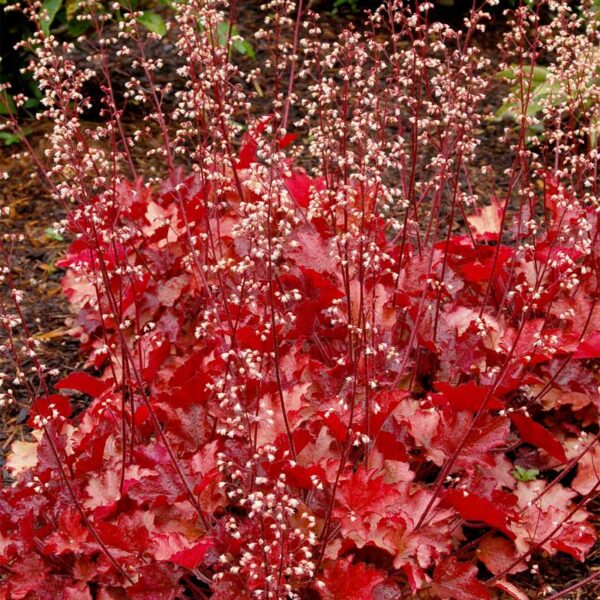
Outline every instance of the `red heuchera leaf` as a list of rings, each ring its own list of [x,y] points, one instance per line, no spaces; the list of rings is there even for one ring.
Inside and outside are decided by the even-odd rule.
[[[437,382],[436,387],[443,395],[448,400],[455,410],[468,410],[474,412],[478,410],[490,394],[490,387],[479,386],[473,382],[454,386],[444,382]],[[487,402],[487,408],[492,409],[497,409],[501,408],[505,405],[492,395]]]
[[[316,475],[320,481],[327,479],[325,472],[321,467],[317,466],[303,467],[299,465],[294,465],[284,468],[284,471],[288,478],[288,480],[301,489],[305,489],[308,490],[314,487],[313,479]]]
[[[143,346],[145,346],[145,365],[142,371],[144,379],[149,382],[153,380],[158,369],[169,355],[171,350],[171,344],[167,338],[163,336],[158,335],[148,339],[142,338]]]
[[[493,586],[503,591],[511,597],[517,600],[529,600],[529,596],[521,590],[514,584],[504,579],[499,579]]]
[[[466,441],[463,445],[456,463],[456,467],[472,469],[476,463],[485,466],[492,466],[495,462],[491,451],[505,444],[509,428],[509,422],[506,418],[488,416],[484,418],[479,418],[476,424],[472,429],[473,415],[465,410],[455,413],[451,409],[443,412],[437,428],[437,435],[432,441],[432,446],[441,449],[448,458],[452,456],[463,440],[464,436],[468,433]]]
[[[11,473],[13,477],[17,475],[21,472],[35,467],[38,463],[37,450],[38,445],[37,442],[26,442],[17,440],[11,444],[10,451],[6,459],[5,466]]]
[[[51,421],[60,416],[65,418],[70,416],[72,409],[69,399],[61,394],[53,394],[36,400],[32,407],[28,423],[33,429],[40,428],[40,419],[46,419]]]
[[[175,600],[183,591],[178,582],[179,578],[179,574],[167,565],[150,565],[139,568],[137,581],[127,589],[127,597],[132,600]]]
[[[245,592],[242,588],[242,584],[238,581],[234,581],[227,579],[213,584],[211,591],[213,592],[210,596],[211,600],[251,600],[251,595],[249,592]]]
[[[315,186],[313,179],[302,173],[294,173],[292,176],[284,180],[286,187],[294,200],[298,205],[300,207],[304,209],[308,208],[311,191]]]
[[[403,391],[397,390],[399,391],[379,393],[372,401],[377,404],[377,409],[370,419],[370,426],[371,434],[374,435],[378,434],[389,418],[401,401],[408,397],[408,393]]]
[[[78,473],[90,473],[102,467],[104,460],[104,450],[109,439],[114,433],[114,427],[106,422],[101,422],[95,429],[82,437],[79,451],[74,461],[74,470]]]
[[[208,551],[214,547],[214,541],[210,539],[205,539],[186,550],[182,550],[174,554],[170,557],[170,561],[189,569],[194,569],[201,562]]]
[[[454,509],[442,507],[439,500],[433,499],[430,491],[420,486],[409,483],[399,482],[397,486],[401,497],[388,510],[391,516],[386,518],[371,517],[370,521],[375,523],[373,529],[367,532],[366,541],[390,553],[393,557],[393,567],[403,571],[413,592],[417,592],[429,579],[429,575],[424,571],[435,564],[452,550],[451,532],[456,516]],[[417,528],[419,522],[430,503],[433,510],[425,521]]]
[[[521,509],[521,519],[510,526],[517,536],[515,541],[518,551],[522,552],[536,544],[542,544],[542,548],[552,555],[558,550],[569,554],[578,560],[583,560],[586,554],[594,543],[595,536],[593,528],[587,521],[588,515],[584,509],[580,509],[571,514],[574,505],[572,500],[576,493],[572,490],[559,484],[554,485],[543,495],[538,500],[539,490],[538,482],[519,482],[516,491]]]
[[[288,133],[278,140],[278,145],[280,149],[284,149],[294,142],[298,138],[298,134],[296,134]]]
[[[441,600],[488,600],[490,595],[487,589],[477,578],[477,568],[471,563],[462,563],[454,558],[450,558],[443,561],[435,568],[433,577],[435,592]]]
[[[325,586],[320,591],[323,600],[372,600],[374,587],[383,581],[384,577],[380,571],[363,563],[352,564],[349,559],[342,559],[335,562],[333,566],[326,569],[321,580]]]
[[[44,553],[60,555],[71,552],[76,553],[84,546],[90,537],[89,529],[83,525],[80,513],[75,508],[68,508],[61,513],[58,522],[57,530],[46,538],[45,542]]]
[[[245,141],[241,148],[239,153],[239,157],[237,165],[238,168],[243,169],[249,168],[252,163],[256,162],[256,157],[258,146],[257,141],[249,137]]]
[[[513,542],[497,535],[486,535],[480,543],[477,552],[477,558],[483,562],[490,572],[496,575],[508,569],[510,573],[518,572],[527,569],[527,564],[524,560],[516,564],[515,563],[519,557],[518,553]]]
[[[577,465],[577,475],[573,481],[572,488],[580,494],[585,495],[591,492],[600,482],[600,444],[597,440],[595,445],[589,450],[584,455]],[[585,447],[592,442],[586,439],[575,451],[577,455],[582,452]]]
[[[488,500],[471,493],[466,490],[450,489],[444,493],[444,500],[453,506],[460,513],[462,517],[469,521],[482,522],[501,531],[513,539],[515,534],[508,527],[507,515]]]
[[[600,358],[600,331],[596,331],[585,338],[579,345],[573,355],[573,358],[578,359],[587,359]]]
[[[385,483],[384,476],[377,474],[375,470],[368,471],[362,468],[340,483],[339,490],[339,496],[340,502],[350,513],[361,514],[372,512],[385,516],[387,508],[399,500],[399,492],[395,486]],[[341,514],[346,514],[346,510],[340,510]]]
[[[272,120],[272,116],[263,118],[251,131],[247,132],[244,136],[242,145],[240,149],[237,165],[236,165],[238,169],[246,169],[250,167],[252,163],[255,163],[258,149],[258,143],[257,139],[264,133],[268,125]]]
[[[347,428],[342,421],[339,415],[333,412],[324,415],[323,421],[327,426],[333,436],[337,441],[342,442],[346,439],[347,435]]]
[[[582,525],[572,522],[566,522],[557,535],[550,543],[551,547],[570,555],[581,562],[585,561],[586,556],[596,541],[597,537],[593,527]]]
[[[84,372],[77,372],[69,374],[55,385],[56,389],[63,390],[74,390],[88,395],[93,398],[97,398],[106,390],[110,388],[110,383],[103,381]]]
[[[33,554],[11,564],[11,580],[3,583],[1,592],[3,600],[22,600],[28,598],[58,598],[66,600],[91,600],[92,598],[87,582],[72,582],[66,584],[64,577],[54,574],[40,556]]]
[[[562,463],[566,462],[567,458],[563,447],[544,427],[522,413],[514,413],[510,415],[511,420],[516,427],[523,441],[544,450],[550,455],[558,460]]]
[[[497,239],[500,233],[502,221],[502,207],[497,199],[493,199],[491,205],[479,209],[476,215],[468,216],[467,219],[474,232],[475,236],[481,239],[492,240]]]

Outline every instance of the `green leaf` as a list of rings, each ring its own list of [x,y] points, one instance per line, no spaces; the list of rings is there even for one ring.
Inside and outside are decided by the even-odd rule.
[[[160,35],[161,37],[165,35],[167,31],[167,28],[164,20],[161,15],[158,14],[151,11],[144,11],[141,16],[137,18],[137,22],[144,26],[147,30],[153,33]]]
[[[532,81],[533,84],[542,83],[546,81],[548,73],[548,69],[546,67],[538,66],[533,66]],[[518,73],[519,65],[512,65],[507,69],[499,72],[497,76],[511,80],[514,80],[518,78],[517,73]],[[531,65],[523,65],[523,73],[525,78],[528,79],[531,69]]]
[[[251,58],[255,58],[255,54],[254,50],[252,46],[249,42],[244,39],[237,39],[233,41],[232,46],[238,53],[244,56],[247,56]]]
[[[515,465],[515,468],[512,472],[513,477],[519,481],[526,482],[532,481],[536,479],[539,474],[539,470],[535,469],[525,469],[519,465]]]
[[[51,227],[47,227],[44,232],[47,237],[52,240],[61,242],[64,241],[64,237],[61,234]]]
[[[544,67],[534,66],[531,75],[531,90],[529,95],[527,108],[526,112],[527,116],[535,116],[543,107],[543,101],[550,96],[553,95],[553,104],[559,104],[565,97],[557,94],[560,88],[558,82],[551,84],[547,81],[548,69]],[[521,114],[521,107],[518,98],[511,101],[504,102],[500,108],[496,111],[495,116],[498,120],[506,116],[515,119]],[[521,76],[518,72],[518,65],[512,65],[509,69],[499,73],[500,76],[510,80],[518,80]],[[528,86],[531,67],[528,65],[523,65],[523,84]],[[511,90],[513,94],[519,92],[519,87],[517,83]]]
[[[0,93],[0,115],[12,114],[16,111],[16,107],[13,100],[11,95],[5,90],[1,90]]]
[[[68,35],[74,38],[77,38],[87,31],[93,24],[88,20],[75,20],[75,19],[68,22]]]
[[[40,105],[40,99],[38,98],[31,98],[25,102],[23,106],[26,109],[33,109]]]
[[[62,0],[45,0],[42,5],[41,13],[43,16],[40,20],[41,29],[47,37],[50,33],[50,28],[62,5]]]
[[[358,10],[358,0],[335,0],[333,5],[334,11],[333,9],[333,14],[337,14],[339,8],[348,7],[350,11],[355,12]]]
[[[33,78],[29,77],[27,79],[27,84],[30,91],[29,99],[25,102],[24,107],[26,109],[32,109],[38,107],[43,97],[42,93],[37,82]]]
[[[20,136],[17,134],[10,133],[5,131],[0,131],[0,140],[2,140],[5,146],[9,146],[13,144],[18,143],[20,140]]]
[[[81,0],[66,0],[65,8],[67,20],[70,22],[80,9],[81,5]]]
[[[235,51],[244,56],[249,56],[251,59],[255,57],[254,49],[250,43],[244,39],[239,39],[239,32],[236,25],[231,26],[231,37],[236,39],[231,40],[231,46]],[[230,33],[230,26],[229,22],[219,22],[216,27],[216,37],[218,45],[222,47],[226,46],[228,42]]]
[[[248,131],[248,127],[246,124],[242,123],[232,120],[228,120],[228,123],[233,126],[237,128],[241,131]]]
[[[28,136],[33,131],[30,129],[23,129],[18,133],[13,133],[6,131],[0,131],[0,138],[4,143],[5,146],[9,146],[13,144],[18,143],[22,141],[22,136]]]
[[[217,44],[222,47],[226,46],[229,38],[229,34],[230,26],[228,22],[219,22],[216,26],[215,30],[216,32]],[[231,29],[231,34],[234,35],[235,26]]]

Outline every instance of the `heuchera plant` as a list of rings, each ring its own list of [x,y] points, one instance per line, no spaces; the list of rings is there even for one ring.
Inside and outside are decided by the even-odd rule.
[[[149,41],[131,10],[117,40],[102,14],[89,11],[100,40],[92,55],[102,76],[105,125],[87,125],[81,115],[90,102],[81,90],[92,74],[77,69],[64,48],[38,32],[36,73],[55,123],[46,155],[35,158],[57,198],[69,209],[64,227],[73,240],[63,261],[63,290],[75,313],[71,332],[80,341],[88,369],[71,372],[51,387],[23,318],[10,270],[10,235],[1,242],[7,295],[1,304],[8,348],[17,362],[17,376],[2,402],[14,402],[18,385],[31,392],[31,441],[15,442],[5,465],[12,479],[0,496],[0,595],[13,599],[48,598],[116,600],[186,598],[368,600],[412,597],[466,600],[525,596],[510,577],[530,568],[536,556],[565,553],[582,562],[598,537],[585,505],[599,493],[598,360],[600,353],[597,151],[585,142],[586,108],[553,99],[539,118],[548,132],[536,142],[526,138],[533,117],[523,110],[518,132],[507,131],[507,150],[514,159],[492,198],[478,198],[471,181],[493,175],[493,164],[475,172],[487,63],[469,43],[485,22],[485,6],[472,12],[462,33],[429,21],[427,3],[412,12],[400,2],[388,2],[369,19],[371,33],[344,32],[334,45],[322,43],[316,17],[285,1],[269,3],[267,26],[257,37],[270,43],[275,84],[270,115],[254,119],[241,141],[234,119],[249,112],[252,97],[227,45],[214,41],[217,23],[233,23],[235,8],[213,0],[179,5],[177,43],[185,86],[155,83],[160,60],[148,56]],[[529,6],[516,10],[505,48],[532,66],[560,20],[577,21],[570,8],[551,5],[557,12],[549,28]],[[148,107],[147,125],[131,134],[111,79],[108,59],[111,42],[125,56],[139,52],[126,96]],[[139,171],[134,144],[149,135],[162,142],[155,152],[166,169],[165,177]],[[532,76],[524,67],[521,101],[526,108]],[[83,393],[90,403],[75,415],[70,396]],[[304,143],[287,129],[292,119],[309,134]],[[578,110],[577,129],[568,126],[568,110]],[[581,40],[594,38],[581,27],[572,31]],[[25,330],[23,352],[12,332]],[[10,115],[6,123],[18,132],[18,120]],[[23,355],[34,372],[26,377]]]

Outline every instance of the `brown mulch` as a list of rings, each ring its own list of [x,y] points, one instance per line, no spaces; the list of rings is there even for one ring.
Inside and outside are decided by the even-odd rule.
[[[7,206],[11,208],[10,218],[0,218],[0,235],[15,233],[24,235],[24,241],[15,245],[12,257],[16,286],[24,292],[22,308],[31,332],[39,342],[38,357],[50,369],[57,368],[62,378],[70,371],[80,368],[83,363],[77,344],[68,334],[69,307],[61,292],[60,281],[63,271],[56,267],[56,262],[65,252],[68,240],[58,240],[50,229],[66,215],[64,209],[51,198],[28,158],[15,156],[22,148],[15,146],[0,147],[0,172],[8,171],[10,179],[0,183],[0,207]],[[561,553],[554,557],[539,557],[539,572],[520,574],[512,579],[532,598],[542,598],[585,578],[600,569],[600,545],[597,545],[584,565]],[[504,124],[486,121],[479,132],[482,142],[474,169],[485,164],[494,165],[498,179],[489,182],[480,176],[472,177],[479,187],[475,191],[484,199],[501,189],[502,171],[513,162],[505,143],[499,140]],[[29,399],[23,390],[17,390],[17,404],[0,410],[0,461],[14,440],[27,438]],[[238,18],[239,33],[247,35],[262,26],[263,15],[259,8],[261,0],[246,0]],[[339,17],[323,12],[321,25],[326,39],[333,42],[344,26],[351,22],[360,27],[361,20],[359,15],[345,13]],[[498,18],[488,28],[488,32],[475,40],[497,66],[497,47],[504,25]],[[592,600],[600,598],[600,580],[564,597],[570,600]],[[493,110],[499,106],[505,89],[502,84],[495,84],[488,95],[486,110]],[[136,161],[151,170],[155,165],[145,155],[152,141],[147,141],[135,148]],[[43,148],[44,126],[31,125],[30,143],[37,149]],[[0,355],[0,373],[13,374],[11,357]],[[168,63],[167,73],[177,67],[175,54],[168,49],[162,58]],[[264,59],[264,47],[254,44],[257,55],[256,64]],[[267,110],[267,93],[257,104],[257,111]],[[270,81],[264,77],[259,81],[262,90],[269,90]],[[133,127],[142,115],[133,113],[128,116]],[[596,516],[600,515],[600,502],[596,501],[591,508]],[[238,56],[239,61],[252,65],[253,59]],[[127,76],[127,67],[120,66],[124,82]],[[2,297],[8,299],[7,288],[0,287]],[[0,346],[4,334],[0,329]],[[316,1],[312,7],[320,8]]]
[[[77,342],[67,334],[68,328],[65,322],[69,315],[69,309],[61,291],[60,282],[63,272],[56,267],[56,262],[66,251],[66,241],[58,239],[54,232],[53,224],[63,218],[64,212],[51,197],[43,185],[28,156],[17,156],[18,147],[12,146],[6,148],[0,146],[0,172],[9,172],[9,179],[0,184],[0,207],[10,207],[10,216],[0,219],[0,236],[7,234],[23,235],[23,240],[14,244],[5,241],[5,247],[12,247],[11,264],[15,287],[25,293],[20,305],[31,334],[39,343],[37,350],[39,361],[50,370],[57,369],[63,377],[70,370],[78,368],[80,361]],[[5,383],[5,387],[13,387],[17,403],[2,410],[0,425],[0,447],[4,457],[12,441],[26,439],[28,430],[26,426],[29,410],[30,399],[26,389]],[[12,356],[0,354],[0,373],[6,373],[8,382],[14,379],[14,362]],[[0,287],[2,298],[14,312],[7,285]],[[22,328],[18,327],[14,330],[17,347],[23,335]],[[6,340],[5,330],[0,328],[0,345]],[[42,136],[41,132],[31,134],[33,143]],[[23,362],[27,370],[33,366],[31,360]],[[48,382],[52,383],[58,377],[49,377]]]

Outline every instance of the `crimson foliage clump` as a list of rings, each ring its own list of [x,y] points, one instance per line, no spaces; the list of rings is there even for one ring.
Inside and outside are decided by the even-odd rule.
[[[473,225],[474,237],[458,234],[435,247],[432,265],[413,248],[404,252],[386,235],[385,220],[354,205],[366,201],[358,192],[347,212],[360,215],[372,265],[353,262],[361,250],[350,242],[340,249],[336,233],[355,226],[318,199],[326,184],[293,170],[269,208],[289,223],[275,257],[247,262],[261,253],[248,246],[247,229],[266,206],[259,181],[248,165],[239,163],[235,175],[243,194],[236,195],[233,173],[225,207],[210,211],[220,191],[192,176],[153,193],[139,184],[121,184],[112,207],[98,202],[71,217],[85,232],[72,244],[65,260],[64,292],[78,310],[76,333],[101,379],[76,371],[57,384],[58,392],[37,402],[31,426],[45,425],[45,436],[8,461],[18,481],[2,494],[3,555],[11,573],[3,584],[14,599],[43,591],[46,597],[88,597],[90,581],[108,598],[172,598],[192,579],[200,588],[207,577],[217,598],[243,598],[260,588],[283,593],[313,586],[325,598],[372,598],[405,580],[413,592],[427,588],[436,597],[490,597],[473,559],[489,568],[495,586],[504,589],[506,575],[528,568],[525,560],[533,550],[563,551],[582,561],[597,537],[586,512],[576,506],[599,487],[588,453],[568,487],[559,480],[596,439],[572,428],[596,419],[597,385],[588,363],[600,354],[599,332],[584,333],[598,284],[592,269],[580,278],[575,298],[558,269],[547,266],[547,288],[537,308],[523,309],[524,296],[514,293],[501,314],[497,304],[508,284],[517,289],[535,277],[535,262],[565,252],[580,266],[586,258],[569,241],[555,242],[558,223],[596,216],[584,208],[560,208],[560,196],[545,196],[551,225],[525,259],[498,239],[499,216]],[[101,240],[98,231],[106,227],[143,233],[122,244]],[[91,396],[89,408],[71,420],[69,389]],[[202,277],[185,262],[189,235],[197,241]],[[432,274],[443,260],[448,266],[440,311],[431,311],[441,290]],[[520,477],[514,466],[535,467],[547,481]],[[312,195],[323,216],[307,217]],[[105,287],[93,284],[104,271],[112,273]],[[123,360],[105,366],[108,349]],[[478,309],[486,293],[494,299],[484,311]]]

